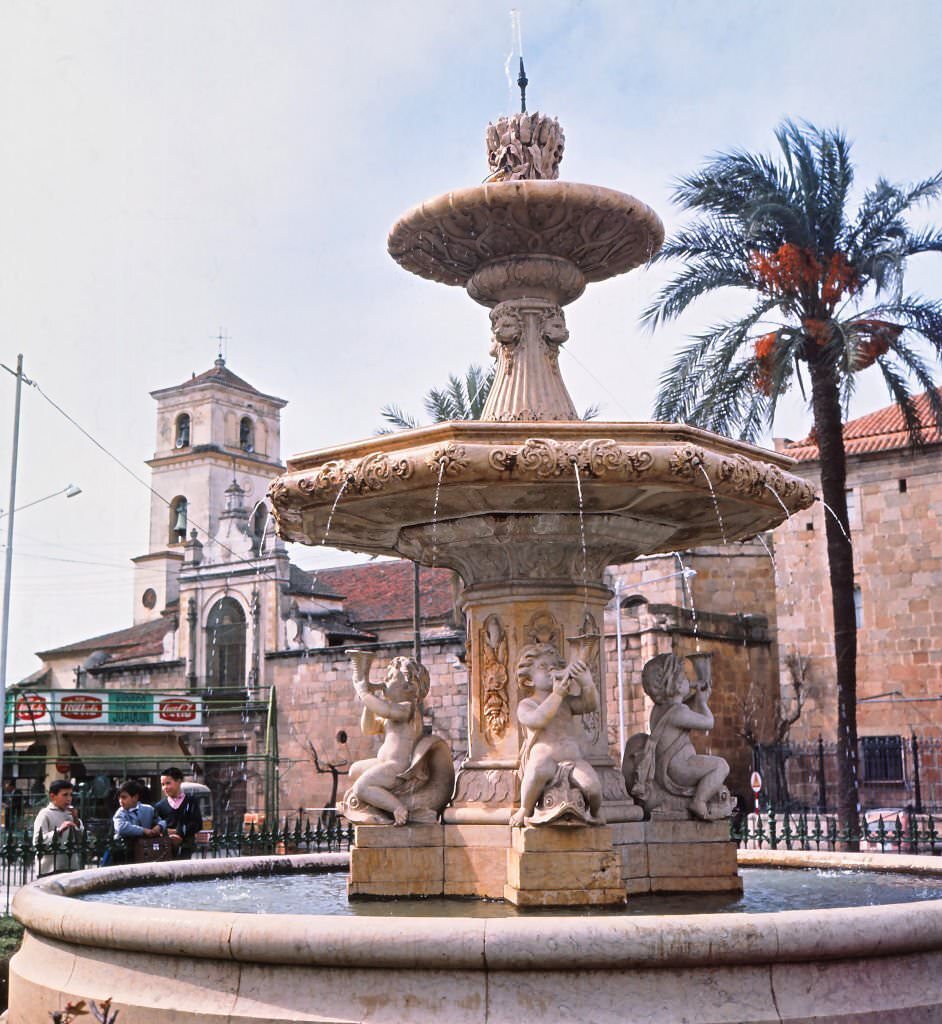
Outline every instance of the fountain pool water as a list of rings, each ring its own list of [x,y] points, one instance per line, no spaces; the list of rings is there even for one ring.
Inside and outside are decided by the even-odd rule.
[[[505,901],[432,897],[394,900],[347,900],[347,872],[315,870],[282,874],[254,874],[171,882],[91,892],[78,898],[90,902],[145,908],[223,911],[254,914],[294,914],[302,907],[306,914],[341,916],[384,917],[500,918],[504,917],[599,914],[617,916],[679,915],[717,913],[765,913],[785,911],[806,911],[942,900],[942,877],[868,871],[832,867],[789,869],[752,867],[742,870],[743,893],[661,893],[636,896],[623,905],[606,907],[520,908]]]

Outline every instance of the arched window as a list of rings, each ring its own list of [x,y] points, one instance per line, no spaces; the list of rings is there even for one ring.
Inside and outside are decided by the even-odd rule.
[[[190,446],[190,417],[188,413],[183,413],[177,416],[175,434],[175,448],[182,448]]]
[[[206,626],[207,686],[218,688],[234,687],[241,688],[245,685],[246,618],[241,606],[235,599],[227,597],[219,600],[211,609]]]
[[[185,543],[187,535],[188,502],[184,496],[178,496],[171,501],[169,523],[169,544],[176,544]]]
[[[239,439],[239,445],[242,450],[250,453],[254,451],[254,424],[250,417],[243,417],[240,422]]]
[[[631,595],[623,599],[620,607],[630,614],[634,615],[638,615],[642,607],[648,603],[648,599],[640,595]]]

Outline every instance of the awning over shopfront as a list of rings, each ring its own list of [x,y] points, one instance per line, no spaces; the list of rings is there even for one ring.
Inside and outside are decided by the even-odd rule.
[[[65,734],[80,759],[87,762],[92,761],[124,760],[130,758],[141,758],[164,759],[172,762],[188,755],[186,749],[181,744],[181,737],[169,732],[151,734],[137,733],[130,735],[126,732],[117,732],[110,734],[90,734],[77,732]]]

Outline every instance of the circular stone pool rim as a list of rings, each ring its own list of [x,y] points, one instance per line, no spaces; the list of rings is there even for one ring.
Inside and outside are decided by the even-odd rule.
[[[578,918],[546,916],[503,919],[343,917],[181,910],[83,902],[70,898],[91,891],[166,880],[346,867],[346,854],[311,854],[141,865],[82,871],[35,881],[15,895],[12,912],[28,929],[23,948],[11,962],[11,1024],[37,1021],[72,998],[114,998],[122,1023],[205,1020],[246,1024],[264,1021],[440,1021],[504,1021],[572,1019],[568,1013],[552,1016],[556,1005],[578,1007],[584,1021],[624,1021],[627,999],[633,1000],[635,1020],[682,1020],[694,1005],[699,1021],[802,1020],[814,1012],[816,1021],[911,1020],[914,1009],[938,1011],[919,1020],[942,1020],[942,900],[851,908],[767,913]],[[942,876],[942,859],[924,856],[740,851],[740,865],[875,870]],[[209,1002],[192,991],[202,975],[209,979]],[[141,980],[142,965],[151,965],[153,985]]]

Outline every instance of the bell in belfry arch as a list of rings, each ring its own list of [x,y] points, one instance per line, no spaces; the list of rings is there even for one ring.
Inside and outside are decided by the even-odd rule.
[[[176,512],[176,516],[173,528],[174,533],[185,539],[187,526],[187,506],[185,502],[181,502],[178,506]]]

